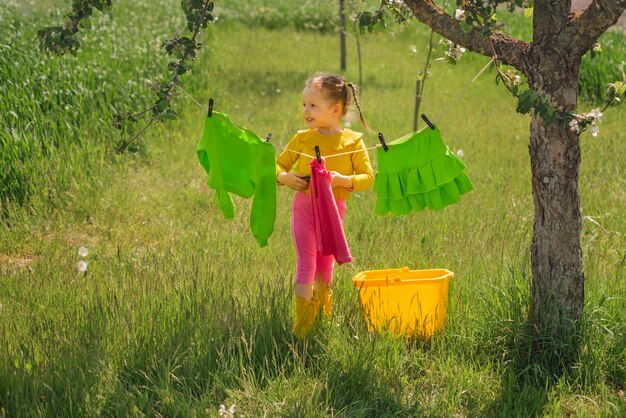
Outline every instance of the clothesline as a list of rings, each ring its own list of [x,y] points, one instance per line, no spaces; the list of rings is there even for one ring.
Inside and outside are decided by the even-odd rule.
[[[473,189],[471,181],[465,172],[465,165],[455,154],[451,153],[443,141],[438,130],[432,131],[425,129],[412,134],[403,140],[403,152],[379,153],[374,189],[377,195],[375,212],[380,215],[391,213],[398,216],[427,209],[438,210],[459,201],[460,197]],[[276,164],[273,146],[256,147],[258,135],[233,123],[227,118],[210,117],[205,120],[204,131],[196,152],[200,163],[207,173],[217,170],[217,175],[209,176],[207,184],[216,191],[217,205],[227,219],[234,217],[234,206],[229,190],[240,190],[240,196],[254,198],[250,216],[250,228],[260,247],[267,245],[269,237],[273,231],[276,212],[276,181],[273,170],[264,170],[265,175],[252,182],[250,172],[259,173],[262,167],[272,167]],[[226,189],[221,181],[215,182],[215,178],[228,178],[232,189]],[[311,158],[313,167],[317,164],[316,158],[308,154],[290,150],[295,153]],[[377,146],[337,154],[345,155],[377,148]],[[239,170],[235,167],[242,163],[249,165],[253,170]],[[408,167],[405,154],[412,157]]]
[[[181,87],[179,85],[179,87],[184,94],[186,95],[193,101],[201,108],[204,109],[204,106],[201,104],[193,97]]]
[[[327,159],[338,156],[356,153],[359,152],[375,149],[379,147],[381,147],[381,145],[375,145],[375,146],[364,149],[360,149],[358,150],[340,153],[327,156],[324,156],[325,159]],[[304,153],[299,152],[289,149],[288,150],[294,153],[308,157],[312,159],[317,157],[315,157]]]

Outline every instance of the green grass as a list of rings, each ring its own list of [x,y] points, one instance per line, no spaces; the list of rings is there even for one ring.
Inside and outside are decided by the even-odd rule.
[[[338,11],[338,3],[332,0],[324,0],[320,1],[308,0],[300,1],[295,3],[290,0],[271,1],[267,0],[252,0],[243,2],[224,2],[218,4],[217,13],[220,18],[229,21],[235,21],[244,22],[250,26],[263,27],[270,29],[283,28],[287,27],[299,30],[309,30],[327,32],[335,30],[339,26]]]
[[[584,220],[582,237],[586,280],[585,316],[579,353],[564,369],[547,361],[560,356],[536,356],[533,337],[525,325],[530,285],[529,249],[533,219],[528,150],[528,119],[515,113],[515,100],[485,72],[475,83],[470,82],[487,61],[480,57],[468,57],[455,66],[434,62],[421,109],[439,126],[450,149],[462,151],[476,189],[445,211],[420,213],[398,219],[374,215],[375,194],[370,191],[353,195],[349,203],[346,231],[355,262],[336,268],[334,313],[307,343],[295,342],[291,334],[291,284],[295,263],[289,230],[290,190],[279,188],[277,221],[268,248],[258,248],[248,229],[249,202],[238,198],[236,220],[224,221],[194,154],[206,110],[181,96],[183,119],[142,138],[146,160],[119,165],[116,174],[95,181],[93,188],[69,185],[67,205],[52,213],[38,212],[17,219],[10,230],[0,229],[0,416],[218,416],[219,405],[235,406],[236,416],[625,416],[626,365],[626,302],[625,277],[626,183],[621,165],[626,159],[623,107],[606,111],[598,138],[583,134],[580,185]],[[262,135],[271,132],[277,152],[301,128],[299,95],[306,77],[316,70],[338,71],[338,41],[334,35],[254,28],[228,22],[211,27],[210,54],[204,56],[185,88],[203,105],[212,96],[219,111]],[[417,268],[447,267],[457,275],[451,283],[447,327],[428,344],[368,333],[350,279],[361,270],[402,267]],[[363,106],[368,123],[391,139],[406,133],[412,128],[412,105],[415,74],[422,68],[424,56],[411,57],[411,45],[424,54],[428,32],[413,27],[363,38],[364,77]],[[89,247],[87,273],[76,273],[78,246]],[[358,78],[354,40],[350,40],[347,78]],[[65,118],[56,111],[43,117],[50,125]],[[367,134],[367,145],[375,145],[375,135]],[[97,48],[94,44],[83,51],[87,57]]]
[[[75,184],[91,188],[91,179],[108,176],[110,164],[119,160],[113,151],[115,145],[124,137],[129,138],[130,130],[118,131],[111,124],[114,112],[133,113],[145,109],[152,100],[149,81],[160,77],[167,63],[159,45],[164,36],[172,34],[183,26],[184,18],[177,7],[176,2],[164,0],[153,4],[160,13],[154,13],[148,5],[123,3],[111,13],[96,13],[92,19],[92,28],[81,37],[83,48],[79,57],[65,57],[47,56],[37,49],[37,30],[44,26],[62,23],[67,4],[52,6],[45,4],[30,5],[38,11],[32,14],[27,4],[0,4],[2,23],[0,30],[0,77],[4,80],[0,86],[0,144],[2,151],[0,158],[0,217],[4,218],[17,207],[28,207],[38,212],[69,203],[66,192]],[[134,147],[139,158],[146,155],[146,149]]]
[[[603,103],[606,97],[607,83],[626,80],[626,34],[621,31],[612,31],[604,34],[598,41],[603,51],[592,58],[591,53],[587,53],[583,58],[580,70],[580,82],[579,84],[581,96],[588,100],[598,103]]]

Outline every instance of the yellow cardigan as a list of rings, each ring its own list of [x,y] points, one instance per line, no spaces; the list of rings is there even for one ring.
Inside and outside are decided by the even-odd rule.
[[[363,151],[330,158],[326,158],[326,170],[335,171],[347,176],[351,176],[353,185],[352,189],[347,189],[343,187],[333,187],[333,194],[337,200],[346,200],[350,195],[351,191],[360,191],[368,189],[373,183],[374,175],[366,148],[362,138],[363,134],[344,128],[341,133],[334,135],[322,135],[314,129],[300,131],[290,140],[285,149],[278,157],[276,163],[276,175],[282,172],[289,172],[297,162],[295,173],[300,176],[310,175],[309,158],[290,151],[291,150],[310,155],[315,156],[314,146],[319,146],[321,157],[329,157],[335,154],[359,150]],[[304,191],[309,194],[309,188]]]

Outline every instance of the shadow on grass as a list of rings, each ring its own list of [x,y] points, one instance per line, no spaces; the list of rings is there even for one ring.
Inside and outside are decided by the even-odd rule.
[[[548,403],[563,409],[558,412],[567,415],[575,411],[576,406],[568,406],[565,400],[554,403],[550,396],[576,397],[606,391],[610,394],[604,396],[607,401],[590,409],[577,412],[586,415],[620,415],[622,398],[619,394],[623,393],[626,371],[623,363],[626,339],[625,326],[617,306],[608,307],[607,300],[587,303],[582,320],[568,337],[559,339],[537,332],[533,324],[527,322],[519,325],[517,332],[512,333],[507,355],[506,369],[503,375],[501,395],[492,403],[489,416],[506,411],[515,415],[534,416],[553,412],[544,409]],[[612,402],[610,393],[617,394]]]
[[[286,290],[281,285],[264,280],[234,295],[225,276],[204,285],[191,284],[166,301],[163,307],[146,307],[146,321],[153,321],[152,325],[141,328],[124,354],[121,368],[118,373],[120,382],[115,394],[111,396],[105,409],[114,416],[120,412],[133,413],[128,408],[132,406],[145,413],[167,416],[189,416],[218,406],[234,391],[243,390],[248,384],[260,390],[275,378],[293,373],[289,345],[285,342],[291,340],[289,299],[285,297]]]
[[[390,341],[382,339],[360,342],[347,346],[346,341],[337,341],[341,337],[333,336],[332,341],[321,331],[305,342],[297,342],[307,360],[304,366],[304,372],[310,375],[317,382],[316,389],[311,394],[310,398],[300,400],[292,407],[287,416],[354,416],[360,417],[405,416],[410,415],[399,400],[402,383],[396,374],[385,368],[386,346]]]
[[[82,282],[71,289],[37,299],[38,295],[30,294],[34,308],[7,333],[0,346],[4,351],[0,365],[0,416],[140,416],[202,416],[228,398],[229,391],[240,389],[248,379],[262,389],[269,381],[295,372],[287,341],[291,340],[290,299],[284,287],[265,279],[237,295],[233,294],[228,277],[211,277],[198,280],[192,276],[178,281],[171,280],[190,271],[180,271],[166,263],[168,275],[159,275],[160,270],[152,269],[140,277],[135,269],[126,276],[120,273],[120,289],[112,279],[100,288],[86,292]],[[194,264],[181,261],[181,265]]]
[[[311,336],[304,342],[299,342],[298,346],[306,356],[305,372],[310,374],[321,387],[312,394],[311,399],[305,400],[299,408],[293,410],[291,416],[297,416],[298,412],[308,417],[314,411],[318,411],[315,416],[352,416],[365,417],[396,416],[410,416],[411,412],[401,402],[404,383],[397,369],[398,358],[404,355],[406,348],[405,342],[389,335],[368,334],[359,303],[349,303],[349,310],[334,312],[332,320],[325,317],[318,324]],[[335,289],[335,299],[354,298],[357,294],[344,295],[345,289]]]
[[[578,329],[571,337],[560,340],[550,335],[538,333],[533,323],[527,322],[519,325],[517,330],[512,330],[505,358],[506,365],[502,377],[500,394],[491,404],[483,416],[499,416],[503,417],[518,416],[540,416],[550,401],[550,394],[556,384],[570,383],[575,379],[570,372],[577,366],[582,338]]]

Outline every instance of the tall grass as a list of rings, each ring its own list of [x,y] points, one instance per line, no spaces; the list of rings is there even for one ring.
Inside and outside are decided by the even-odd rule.
[[[183,26],[182,15],[176,2],[164,0],[151,5],[145,3],[123,2],[115,7],[111,13],[94,16],[91,29],[85,31],[82,48],[77,57],[47,56],[38,50],[36,32],[44,26],[62,22],[66,4],[60,4],[53,8],[39,7],[44,10],[34,15],[25,4],[1,3],[0,50],[0,73],[3,81],[0,85],[0,144],[2,151],[0,158],[0,203],[5,219],[12,207],[31,207],[42,211],[67,204],[67,193],[75,185],[90,187],[109,172],[108,167],[118,159],[112,149],[122,137],[128,138],[131,134],[128,130],[118,131],[111,124],[115,111],[122,114],[143,110],[152,99],[149,82],[164,73],[166,61],[160,49],[160,42]],[[134,151],[142,151],[143,141],[139,141]]]
[[[579,85],[581,98],[590,102],[602,104],[606,97],[607,84],[619,81],[626,81],[626,34],[621,31],[613,31],[603,34],[598,41],[603,52],[596,53],[592,58],[592,53],[588,52],[584,57],[580,69],[580,81]]]
[[[150,164],[125,168],[96,199],[80,189],[72,207],[41,220],[41,228],[28,229],[28,240],[16,241],[15,230],[0,233],[0,416],[219,416],[219,405],[235,406],[235,416],[624,416],[626,380],[626,291],[623,285],[626,218],[626,185],[620,162],[625,160],[624,109],[612,108],[605,113],[598,140],[583,134],[580,182],[584,219],[583,230],[586,303],[578,353],[572,360],[558,356],[561,348],[549,340],[539,340],[526,324],[530,287],[529,247],[533,218],[528,150],[528,120],[514,112],[515,102],[488,71],[474,83],[469,82],[487,61],[476,56],[452,66],[434,62],[422,109],[439,128],[452,151],[462,150],[476,190],[442,212],[424,212],[400,218],[375,216],[373,192],[354,193],[349,202],[346,231],[355,262],[336,268],[333,318],[321,322],[308,342],[295,341],[291,334],[291,284],[295,265],[289,230],[290,189],[278,188],[278,218],[268,248],[258,248],[248,228],[249,201],[236,199],[237,217],[225,222],[194,154],[206,110],[185,98],[184,119],[169,126],[150,150]],[[316,70],[338,71],[338,48],[334,35],[218,24],[214,27],[210,58],[205,56],[187,91],[201,103],[213,96],[218,110],[261,135],[271,132],[277,152],[301,128],[300,95],[305,78]],[[446,328],[428,344],[381,334],[369,334],[350,278],[361,270],[402,267],[451,269],[457,275],[451,284]],[[426,45],[428,34],[424,28],[411,26],[362,39],[364,61],[363,106],[368,123],[391,139],[411,130],[414,77],[424,62],[410,54],[412,45]],[[83,245],[89,249],[87,273],[76,272],[77,248]],[[357,79],[354,43],[349,43],[348,79]],[[368,146],[376,143],[375,135],[365,134]]]

